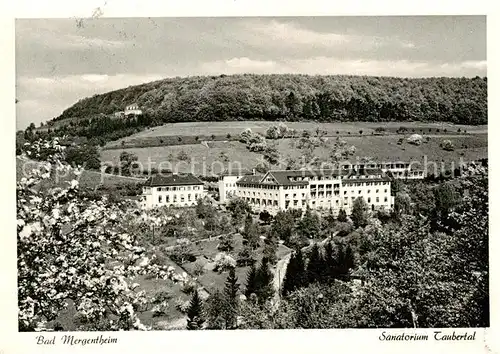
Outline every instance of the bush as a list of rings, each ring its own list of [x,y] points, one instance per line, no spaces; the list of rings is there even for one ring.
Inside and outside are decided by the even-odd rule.
[[[196,261],[196,263],[194,265],[193,273],[195,276],[199,276],[203,274],[205,271],[204,266],[200,261]]]
[[[449,140],[444,140],[441,145],[442,149],[448,151],[452,151],[454,150],[454,146],[452,142]]]
[[[182,284],[181,289],[181,291],[188,295],[192,293],[196,290],[197,286],[196,281],[192,279],[190,279]]]
[[[214,271],[222,272],[231,268],[237,267],[236,266],[236,262],[232,257],[227,254],[223,252],[221,252],[216,255],[214,260],[215,262]]]
[[[189,160],[189,155],[183,150],[182,150],[178,153],[177,157],[180,161],[184,161]]]

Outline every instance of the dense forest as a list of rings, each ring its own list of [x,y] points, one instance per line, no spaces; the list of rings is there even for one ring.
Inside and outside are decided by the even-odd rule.
[[[387,77],[341,76],[277,75],[264,75],[247,74],[243,75],[201,77],[171,78],[129,87],[83,99],[64,111],[56,120],[87,118],[102,114],[110,114],[124,109],[127,104],[138,103],[148,118],[148,124],[154,124],[193,121],[259,120],[312,120],[320,122],[341,121],[439,121],[470,125],[487,124],[487,78],[424,78],[414,79]]]

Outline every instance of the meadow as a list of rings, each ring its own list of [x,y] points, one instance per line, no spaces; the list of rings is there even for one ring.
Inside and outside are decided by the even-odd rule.
[[[487,134],[477,133],[478,134],[454,135],[432,135],[419,146],[410,144],[406,141],[398,146],[398,140],[404,135],[364,136],[341,137],[349,145],[356,146],[356,153],[351,159],[368,157],[378,161],[423,161],[426,156],[428,161],[451,163],[459,164],[460,159],[467,161],[488,157],[488,143]],[[102,150],[101,155],[102,161],[110,161],[118,164],[120,152],[125,151],[138,155],[138,161],[145,166],[158,167],[163,162],[163,167],[171,166],[179,173],[193,173],[198,175],[209,176],[216,175],[221,172],[228,163],[239,163],[243,167],[250,169],[255,167],[262,159],[262,155],[248,150],[244,144],[237,141],[216,141],[205,144],[124,149]],[[288,157],[297,158],[303,155],[303,151],[294,147],[295,139],[282,139],[280,140],[268,140],[268,144],[277,146],[282,161]],[[320,158],[327,160],[335,141],[336,137],[328,137],[324,145],[316,148],[314,154]],[[456,148],[452,151],[443,150],[440,145],[445,139],[451,141]],[[190,161],[181,161],[176,158],[182,150],[190,157]],[[221,153],[225,154],[225,159],[221,158]],[[285,166],[276,166],[281,169]]]
[[[277,124],[279,122],[271,121],[227,121],[225,122],[195,122],[171,123],[145,130],[125,138],[124,140],[139,138],[162,136],[181,136],[212,135],[227,135],[225,134],[237,135],[249,127],[252,131],[264,134],[269,127]],[[329,135],[335,135],[338,130],[340,133],[353,132],[358,132],[361,128],[365,134],[369,134],[377,128],[382,127],[388,130],[396,130],[401,127],[405,127],[410,130],[413,129],[435,129],[455,131],[459,129],[466,130],[471,133],[487,133],[487,126],[483,125],[474,126],[464,125],[455,125],[447,123],[403,122],[348,122],[328,123],[306,122],[284,122],[290,129],[301,130],[308,130],[312,132],[317,128],[327,131]]]

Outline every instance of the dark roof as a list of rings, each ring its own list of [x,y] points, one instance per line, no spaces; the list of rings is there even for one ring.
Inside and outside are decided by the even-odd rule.
[[[245,168],[237,167],[231,168],[233,167],[230,167],[224,171],[221,175],[222,176],[236,176],[253,175],[253,172]]]
[[[156,186],[165,186],[188,185],[199,185],[204,183],[192,174],[172,174],[170,175],[157,175],[153,176],[146,181],[144,185],[153,187]]]
[[[258,175],[245,175],[236,182],[237,184],[244,183],[249,183],[253,184],[260,183],[263,177]]]

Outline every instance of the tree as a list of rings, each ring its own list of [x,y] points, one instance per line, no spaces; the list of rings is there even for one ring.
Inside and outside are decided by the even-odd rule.
[[[446,227],[449,226],[448,221],[448,215],[456,205],[458,202],[459,198],[455,188],[450,182],[441,184],[436,188],[434,190],[435,207],[434,211],[431,216],[432,222],[432,226],[433,230],[442,230],[442,227]]]
[[[252,264],[247,274],[246,282],[245,297],[250,298],[252,294],[256,294],[257,292],[258,285],[257,278],[257,269],[255,265],[256,264]]]
[[[234,249],[234,245],[233,236],[234,235],[228,234],[221,237],[220,240],[218,247],[217,247],[220,251],[225,252],[230,252]]]
[[[263,257],[260,265],[256,272],[256,292],[257,298],[260,304],[264,304],[266,302],[271,299],[274,294],[274,288],[273,281],[274,277],[269,267],[269,261],[267,258]]]
[[[310,239],[318,238],[320,231],[320,223],[319,216],[311,210],[308,205],[303,218],[299,222],[297,229],[301,235]]]
[[[362,197],[358,197],[353,202],[351,218],[355,227],[357,228],[359,227],[363,227],[367,224],[368,220],[367,221],[368,215],[368,206],[364,199]]]
[[[198,290],[194,290],[189,306],[187,310],[187,330],[197,330],[202,329],[205,321],[203,311],[203,302],[199,294]]]
[[[178,160],[182,161],[186,161],[190,159],[188,154],[183,150],[181,150],[178,154],[177,156]]]
[[[398,192],[395,197],[394,204],[394,210],[397,216],[399,217],[404,214],[409,214],[411,211],[411,199],[408,193],[404,192]]]
[[[237,321],[236,323],[239,306],[239,300],[238,298],[239,286],[235,272],[235,268],[231,268],[227,277],[224,290],[224,294],[228,305],[228,315],[226,319],[227,328],[236,328]]]
[[[127,280],[140,275],[149,275],[177,281],[181,280],[171,269],[144,261],[144,248],[140,247],[134,235],[127,234],[122,226],[130,216],[130,211],[105,199],[90,200],[80,196],[78,181],[74,179],[81,171],[64,163],[62,153],[63,149],[56,140],[40,141],[26,146],[27,151],[40,151],[48,161],[40,163],[30,176],[17,182],[17,260],[18,282],[18,322],[20,331],[32,331],[50,326],[67,307],[70,300],[74,305],[80,330],[91,330],[148,329],[139,320],[138,313],[143,310],[147,298]],[[55,175],[70,176],[69,180],[56,182],[52,179]],[[54,150],[45,156],[44,148]],[[109,267],[113,263],[119,267]]]
[[[317,243],[312,246],[307,265],[307,279],[308,283],[313,283],[321,280],[323,276],[325,268],[325,262]]]
[[[138,157],[134,154],[123,151],[120,155],[120,166],[121,172],[123,175],[130,176],[133,171],[135,167],[135,163],[138,159]]]
[[[276,254],[278,247],[276,242],[266,242],[264,246],[263,253],[263,257],[267,258],[268,259],[270,264],[276,264],[278,260]]]
[[[249,266],[250,266],[256,263],[255,256],[253,250],[250,246],[246,245],[245,244],[239,253],[238,252],[237,265],[242,267]]]
[[[287,211],[279,211],[274,218],[271,228],[271,232],[279,239],[283,240],[286,244],[289,241],[293,234],[295,227],[295,221],[294,217],[292,213]]]
[[[454,144],[450,141],[452,140],[444,140],[441,145],[442,149],[448,151],[453,151],[455,149]]]
[[[264,224],[268,224],[273,220],[273,216],[266,210],[265,210],[261,212],[260,211],[259,218]]]
[[[81,146],[74,146],[66,149],[65,154],[65,160],[68,164],[72,165],[81,166],[86,169],[99,170],[101,166],[100,158],[99,153],[96,146],[90,145],[83,145]]]
[[[248,214],[245,220],[245,224],[243,233],[242,234],[245,241],[252,249],[256,249],[258,247],[259,239],[259,233],[258,226],[253,220],[252,214]]]
[[[244,200],[240,198],[232,198],[229,202],[227,206],[227,210],[231,212],[232,219],[237,223],[241,222],[247,215],[247,214],[251,212],[251,208],[248,203]]]
[[[205,303],[206,325],[206,329],[228,329],[230,325],[228,322],[229,317],[232,315],[228,302],[224,294],[217,288],[209,297]]]
[[[306,286],[307,282],[306,271],[303,257],[301,249],[299,248],[292,254],[289,262],[287,266],[286,271],[283,282],[282,291],[283,296],[286,296],[296,290],[304,286]]]
[[[337,217],[337,221],[342,222],[347,222],[347,215],[344,209],[340,209]]]

